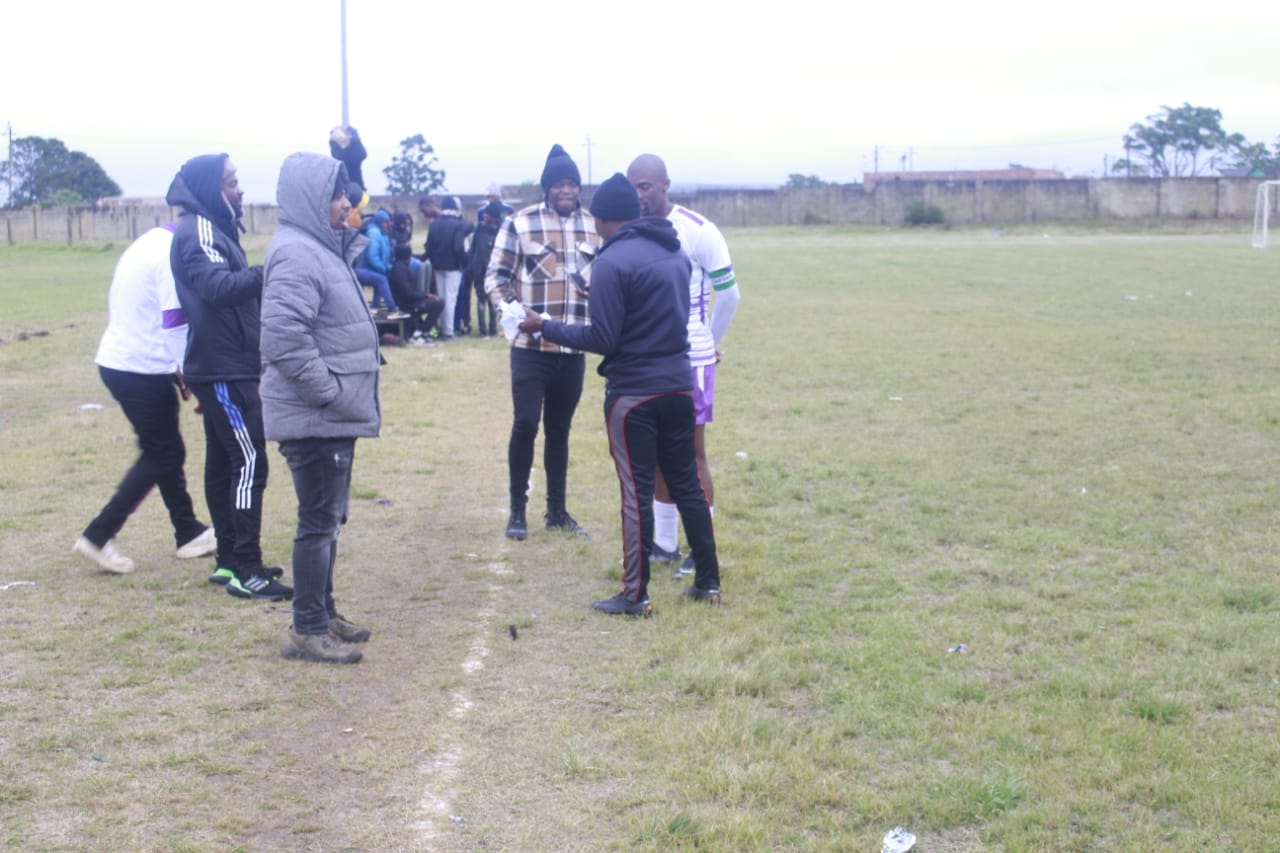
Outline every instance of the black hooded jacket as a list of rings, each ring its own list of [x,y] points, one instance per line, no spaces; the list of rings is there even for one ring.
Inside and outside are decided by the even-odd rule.
[[[167,204],[182,208],[171,248],[170,260],[178,298],[189,322],[184,374],[187,380],[195,382],[258,380],[260,375],[260,299],[262,287],[262,267],[250,267],[240,245],[238,220],[222,193],[223,172],[227,154],[199,156],[185,163],[171,184],[166,197]]]
[[[593,263],[589,305],[590,325],[569,325],[553,319],[544,322],[542,334],[549,342],[604,355],[597,372],[606,378],[606,391],[611,394],[638,395],[691,391],[693,375],[689,365],[687,327],[690,302],[690,260],[681,252],[679,238],[672,224],[665,218],[649,216],[627,222],[604,244]]]

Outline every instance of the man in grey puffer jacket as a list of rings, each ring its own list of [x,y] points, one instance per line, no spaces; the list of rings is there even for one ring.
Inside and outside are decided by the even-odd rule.
[[[277,441],[291,471],[298,500],[298,527],[293,550],[294,618],[283,656],[321,662],[355,663],[363,656],[354,644],[366,641],[371,633],[338,615],[332,593],[339,527],[346,519],[356,438],[377,436],[380,428],[378,334],[351,265],[368,240],[345,225],[350,206],[345,194],[349,182],[344,165],[324,155],[297,153],[285,159],[276,190],[280,224],[269,246],[265,266],[261,319],[262,395],[266,438]]]

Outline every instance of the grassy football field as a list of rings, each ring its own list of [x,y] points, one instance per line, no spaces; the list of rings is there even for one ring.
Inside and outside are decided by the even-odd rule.
[[[588,543],[541,530],[541,460],[536,461],[528,542],[506,541],[506,446],[510,423],[507,347],[501,339],[385,351],[382,437],[357,444],[351,519],[342,536],[336,589],[343,613],[375,631],[360,665],[332,668],[281,659],[288,607],[236,600],[205,581],[211,562],[177,562],[160,496],[150,496],[116,541],[139,565],[129,577],[96,573],[69,550],[135,456],[133,435],[93,367],[111,271],[124,246],[0,246],[0,849],[20,850],[875,851],[888,828],[906,826],[922,851],[1274,850],[1280,834],[1280,532],[1279,249],[1251,249],[1246,225],[1231,233],[1032,227],[917,232],[820,228],[727,231],[744,297],[719,369],[716,420],[708,429],[725,602],[717,609],[680,601],[681,584],[655,568],[652,620],[610,619],[587,608],[619,586],[618,491],[602,428],[602,385],[592,356],[573,437],[569,509],[594,537]],[[285,464],[273,446],[262,541],[268,562],[287,566],[296,504]],[[202,517],[203,431],[189,403],[183,413],[188,479]],[[260,263],[266,238],[248,243]]]

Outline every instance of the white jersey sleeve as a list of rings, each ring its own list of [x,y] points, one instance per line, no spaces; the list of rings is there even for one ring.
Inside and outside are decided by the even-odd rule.
[[[721,232],[710,220],[680,205],[674,205],[668,217],[675,227],[680,238],[682,249],[691,261],[689,336],[691,365],[697,367],[716,363],[716,346],[731,320],[738,301],[738,293],[728,246]],[[722,311],[721,300],[725,300],[723,328],[718,316]],[[713,314],[712,297],[713,289],[716,301]]]

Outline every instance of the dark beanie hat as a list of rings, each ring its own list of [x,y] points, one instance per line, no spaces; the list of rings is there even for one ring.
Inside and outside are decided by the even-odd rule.
[[[442,201],[440,206],[442,210],[459,210],[459,202],[457,198],[453,196],[446,196]]]
[[[616,173],[599,186],[590,202],[590,211],[593,217],[606,221],[631,221],[641,216],[641,206],[637,192],[626,176],[620,173]]]
[[[489,203],[482,209],[481,213],[485,215],[489,215],[499,220],[503,218],[503,206],[500,202],[494,201]]]
[[[580,186],[581,182],[580,174],[577,166],[560,144],[554,144],[547,157],[540,181],[544,194],[554,184],[566,178],[571,179]]]

